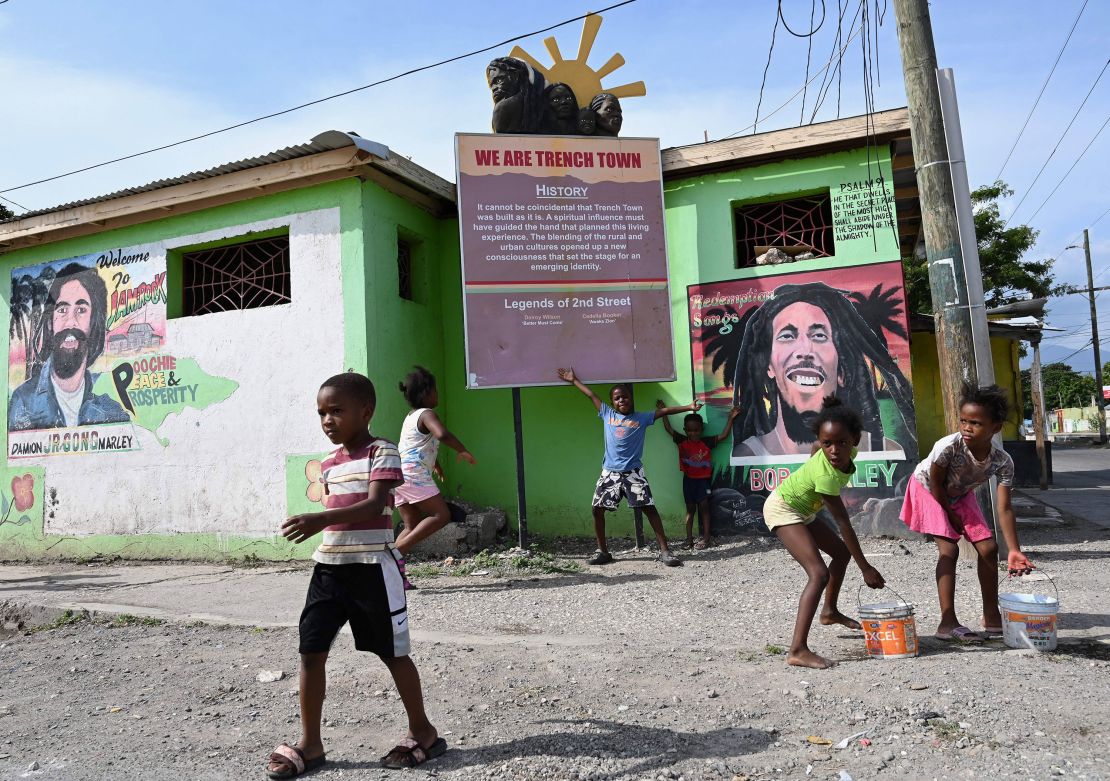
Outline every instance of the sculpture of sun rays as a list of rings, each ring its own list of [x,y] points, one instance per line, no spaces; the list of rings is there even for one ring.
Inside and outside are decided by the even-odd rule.
[[[545,46],[554,63],[546,67],[519,46],[514,46],[509,56],[525,61],[543,74],[548,83],[562,82],[570,86],[580,106],[587,106],[594,96],[602,92],[608,92],[622,99],[646,95],[646,85],[642,80],[609,88],[602,87],[602,80],[625,64],[625,60],[620,53],[614,53],[607,62],[595,71],[587,62],[602,22],[601,15],[591,14],[585,17],[577,57],[572,60],[564,60],[554,36],[544,39]]]

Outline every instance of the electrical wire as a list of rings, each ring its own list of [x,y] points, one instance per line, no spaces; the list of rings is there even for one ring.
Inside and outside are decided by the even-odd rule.
[[[758,125],[760,112],[769,69],[776,41],[776,36],[781,14],[781,7],[776,13],[767,58],[764,69],[761,82],[755,115],[755,119],[753,123],[750,127],[754,132]]]
[[[812,38],[822,27],[825,21],[826,15],[826,11],[825,0],[821,0],[822,15],[820,21],[815,28],[813,25],[814,6],[811,2],[811,15],[810,20],[811,28],[808,33],[797,33],[789,27],[782,10],[782,0],[778,0],[778,18],[782,23],[784,28],[790,34],[796,37],[803,38]]]
[[[842,57],[847,48],[855,38],[863,30],[862,25],[854,30],[838,53],[811,77],[809,84],[818,78],[824,70],[831,66],[835,60]],[[778,107],[763,117],[764,120],[768,119],[784,109],[792,103],[796,98],[802,94],[802,88],[799,88],[794,94]],[[740,134],[756,128],[756,124],[753,124],[715,140],[725,140]]]
[[[285,109],[177,141],[98,163],[16,186],[0,189],[0,193],[7,193],[48,182],[185,144],[286,114],[365,90],[421,72],[429,70],[499,48],[522,39],[544,33],[586,18],[631,4],[638,0],[623,0],[598,10],[588,12],[534,31],[516,35],[510,38],[491,45],[433,63],[408,70],[380,80],[310,101]]]
[[[1110,65],[1110,59],[1108,59],[1102,68],[1088,92],[1070,120],[1043,164],[1019,201],[1004,224],[1003,229],[1009,224],[1021,207],[1051,160],[1092,93]]]
[[[1000,180],[1004,171],[1044,93],[1067,46],[1083,14],[1089,0],[1084,1],[1063,44],[1060,49],[1052,66],[1027,116],[994,181]]]
[[[1026,222],[1031,222],[1049,201],[1066,180],[1094,143],[1110,121],[1109,115],[1091,140],[1076,159],[1071,166],[1049,194],[1028,219]]]
[[[826,100],[832,85],[831,75],[833,70],[837,71],[838,95],[838,103],[837,118],[839,118],[839,88],[840,80],[839,76],[842,70],[842,60],[838,60],[834,69],[825,69],[822,81],[817,90],[818,96],[810,117],[810,125],[814,122],[818,113]],[[838,4],[838,12],[837,33],[833,40],[832,48],[830,52],[830,59],[834,57],[838,46],[840,46],[843,38],[843,24],[845,15],[849,6],[841,0],[837,0]],[[854,16],[848,27],[854,26],[856,17]],[[857,5],[857,17],[860,9]]]
[[[4,197],[0,195],[0,200],[5,201],[25,211],[29,211],[28,208],[20,204],[9,198]],[[6,2],[6,0],[3,1]]]
[[[807,45],[807,54],[804,81],[808,84],[812,52],[813,33],[806,35]],[[802,103],[800,111],[799,122],[799,126],[804,123],[807,92],[808,87],[803,87]],[[811,12],[810,19],[811,29],[813,29],[813,18],[815,14],[816,0],[811,0]],[[822,25],[824,21],[824,0],[822,0],[822,6],[823,10]],[[781,0],[780,1],[779,9],[781,15]],[[813,32],[817,32],[814,28]]]

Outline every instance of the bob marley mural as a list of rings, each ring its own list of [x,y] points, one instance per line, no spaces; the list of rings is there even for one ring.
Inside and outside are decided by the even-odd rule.
[[[703,401],[710,429],[722,424],[732,404],[741,408],[735,424],[727,468],[722,464],[714,478],[714,525],[759,525],[763,498],[810,456],[815,440],[809,427],[825,396],[835,394],[859,412],[866,426],[856,460],[857,472],[843,496],[851,514],[890,514],[898,502],[917,456],[917,447],[901,263],[892,262],[809,272],[770,275],[695,285],[687,288],[695,396]]]

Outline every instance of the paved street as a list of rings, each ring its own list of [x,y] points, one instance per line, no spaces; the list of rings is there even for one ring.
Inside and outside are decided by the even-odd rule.
[[[1021,490],[1025,495],[1071,515],[1079,517],[1105,528],[1110,528],[1110,449],[1094,447],[1053,448],[1053,484],[1049,490],[1043,492],[1036,488]]]

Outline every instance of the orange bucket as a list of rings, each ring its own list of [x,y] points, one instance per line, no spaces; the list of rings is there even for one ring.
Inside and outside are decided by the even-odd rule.
[[[868,656],[876,658],[894,659],[918,656],[919,646],[914,615],[914,607],[899,597],[899,601],[859,605],[859,619],[865,635]]]

